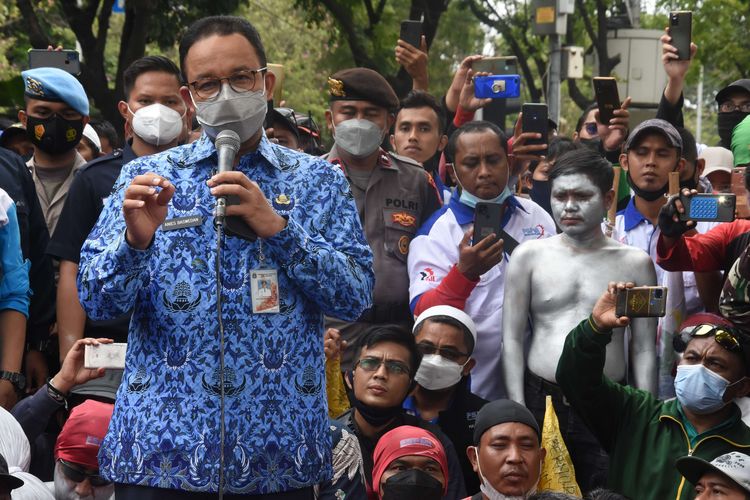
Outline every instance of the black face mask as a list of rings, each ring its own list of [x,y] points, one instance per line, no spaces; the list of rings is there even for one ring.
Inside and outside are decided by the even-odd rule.
[[[419,469],[410,469],[398,473],[388,478],[383,485],[383,500],[440,500],[443,495],[443,487],[441,483],[429,474]]]
[[[629,170],[627,176],[628,183],[635,194],[640,197],[647,201],[654,201],[662,197],[668,192],[669,185],[668,181],[661,189],[654,191],[648,191],[641,189],[636,185],[632,179]]]
[[[65,153],[73,149],[79,143],[82,136],[83,124],[83,120],[67,120],[56,114],[44,119],[38,118],[31,116],[27,117],[26,131],[29,138],[33,144],[46,153],[53,155],[57,155]]]
[[[735,127],[747,117],[750,113],[746,113],[738,110],[726,113],[719,113],[717,121],[718,127],[718,132],[720,139],[720,145],[725,148],[731,150],[732,133]]]
[[[543,208],[548,213],[551,215],[551,181],[541,181],[532,179],[532,187],[529,194],[531,199]]]
[[[597,138],[584,139],[579,137],[578,140],[581,144],[590,149],[596,151],[601,151],[601,139],[597,137]]]

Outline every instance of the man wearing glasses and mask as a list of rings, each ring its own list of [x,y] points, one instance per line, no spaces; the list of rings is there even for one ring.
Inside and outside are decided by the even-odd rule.
[[[345,373],[345,382],[350,390],[349,397],[353,407],[341,415],[337,421],[357,436],[362,454],[368,494],[373,493],[373,456],[376,445],[383,435],[395,428],[406,425],[423,428],[432,433],[441,443],[447,455],[449,479],[445,498],[462,498],[466,496],[463,476],[455,448],[448,437],[435,425],[407,413],[402,406],[409,393],[414,389],[422,357],[410,332],[396,325],[371,326],[361,337],[353,349],[353,368]]]
[[[79,285],[82,305],[92,319],[111,318],[133,309],[125,368],[111,424],[100,453],[100,473],[114,482],[117,499],[215,498],[222,490],[229,497],[312,499],[313,486],[332,477],[331,442],[327,416],[323,343],[323,313],[353,321],[369,306],[373,283],[371,251],[365,241],[346,179],[341,172],[324,161],[269,142],[262,128],[274,82],[259,34],[249,22],[238,17],[218,16],[201,19],[189,27],[179,46],[183,100],[193,103],[204,133],[197,141],[159,154],[137,159],[125,166],[82,252]],[[217,173],[215,138],[227,129],[239,135],[239,148],[233,171]],[[217,197],[230,197],[225,220],[244,230],[217,239],[213,213]],[[269,280],[271,295],[259,297],[260,282]]]
[[[417,317],[413,331],[418,349],[423,357],[415,377],[416,387],[403,405],[407,412],[439,427],[452,442],[456,450],[464,450],[473,444],[473,433],[478,411],[486,404],[486,400],[472,393],[469,386],[469,375],[476,362],[472,357],[477,337],[476,325],[466,313],[452,306],[441,305],[428,308]],[[465,452],[458,455],[468,492],[479,491],[479,481]]]

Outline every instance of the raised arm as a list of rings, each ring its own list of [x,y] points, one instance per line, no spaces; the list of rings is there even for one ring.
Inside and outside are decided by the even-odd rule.
[[[502,361],[506,388],[509,398],[525,405],[524,392],[524,376],[526,364],[524,349],[524,338],[529,314],[531,295],[531,274],[534,252],[527,243],[516,250],[508,266],[506,281],[510,286],[505,287],[503,310],[503,346]]]

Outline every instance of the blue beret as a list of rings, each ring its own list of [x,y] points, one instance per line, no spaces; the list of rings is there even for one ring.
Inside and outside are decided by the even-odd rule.
[[[21,72],[25,87],[24,91],[25,95],[31,98],[48,101],[64,102],[84,116],[89,116],[89,104],[87,95],[81,83],[71,74],[61,69],[49,67],[42,67]]]

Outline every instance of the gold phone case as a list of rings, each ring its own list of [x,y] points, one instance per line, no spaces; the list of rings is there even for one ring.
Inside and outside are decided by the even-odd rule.
[[[663,317],[666,313],[667,287],[635,287],[618,292],[616,306],[616,316],[639,317]]]

